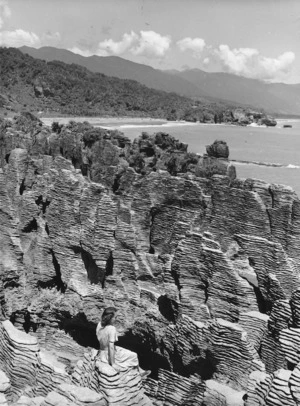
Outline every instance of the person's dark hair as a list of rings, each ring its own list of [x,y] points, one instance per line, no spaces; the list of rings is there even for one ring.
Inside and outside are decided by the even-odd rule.
[[[117,310],[117,309],[113,307],[108,307],[103,311],[101,319],[101,326],[104,327],[110,324],[111,320],[115,314]]]

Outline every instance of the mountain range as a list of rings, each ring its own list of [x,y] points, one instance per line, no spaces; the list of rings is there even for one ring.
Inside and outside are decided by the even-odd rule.
[[[36,58],[49,61],[57,60],[69,64],[76,64],[86,67],[89,71],[119,78],[135,80],[148,87],[169,92],[174,92],[180,95],[196,99],[217,100],[234,103],[237,105],[250,106],[264,110],[269,113],[277,115],[300,115],[300,84],[267,83],[260,80],[247,78],[223,72],[205,72],[199,69],[192,69],[181,71],[163,71],[143,64],[139,64],[116,56],[101,57],[97,56],[84,57],[66,50],[52,47],[44,47],[37,49],[23,46],[19,50]]]

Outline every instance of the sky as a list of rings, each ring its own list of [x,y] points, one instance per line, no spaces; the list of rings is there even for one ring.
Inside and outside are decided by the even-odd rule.
[[[146,64],[159,69],[173,69],[180,70],[197,68],[210,72],[227,72],[242,76],[264,80],[271,82],[300,83],[300,0],[0,0],[0,46],[18,47],[25,45],[37,48],[44,46],[51,46],[67,49],[85,56],[97,55],[102,56],[116,55],[135,62]]]

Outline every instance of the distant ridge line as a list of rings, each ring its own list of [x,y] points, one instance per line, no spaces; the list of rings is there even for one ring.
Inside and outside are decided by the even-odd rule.
[[[109,56],[105,57],[97,56],[84,57],[68,50],[51,47],[42,47],[37,49],[24,46],[19,48],[23,53],[27,53],[32,57],[49,61],[58,60],[69,64],[74,63],[83,66],[92,72],[100,73],[122,79],[130,79],[135,80],[150,88],[176,93],[190,98],[210,100],[214,102],[221,102],[230,103],[236,106],[251,107],[258,109],[262,109],[271,114],[291,116],[300,116],[300,84],[267,83],[257,79],[251,79],[224,72],[211,73],[196,69],[191,69],[183,71],[169,70],[161,70],[142,64],[130,61],[117,56]]]

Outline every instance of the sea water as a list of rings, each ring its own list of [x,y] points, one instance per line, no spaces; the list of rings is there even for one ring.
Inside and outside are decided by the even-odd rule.
[[[223,140],[228,143],[230,154],[229,159],[233,160],[239,178],[255,178],[264,180],[268,182],[291,186],[300,197],[300,120],[277,120],[277,127],[259,127],[251,126],[243,127],[223,124],[217,125],[195,123],[158,121],[151,119],[142,119],[138,120],[125,118],[120,119],[90,118],[83,119],[79,117],[75,121],[89,121],[96,126],[119,130],[132,140],[137,137],[143,132],[153,133],[161,131],[168,133],[183,142],[188,144],[188,150],[203,155],[206,151],[206,146],[217,140]],[[45,120],[49,125],[51,121],[59,121],[68,122],[68,118],[60,119]],[[292,125],[292,128],[282,128],[286,124]]]
[[[133,139],[140,135],[142,131],[150,133],[161,131],[167,132],[179,140],[188,144],[188,150],[203,155],[206,151],[206,146],[218,139],[226,141],[229,147],[230,153],[229,159],[233,160],[239,178],[255,178],[265,180],[266,182],[282,184],[290,186],[300,195],[300,120],[278,120],[277,127],[244,127],[229,125],[211,125],[205,124],[183,125],[173,125],[170,123],[163,124],[159,126],[122,125],[113,127],[118,129],[131,139]],[[283,128],[283,124],[290,124],[293,128]]]

